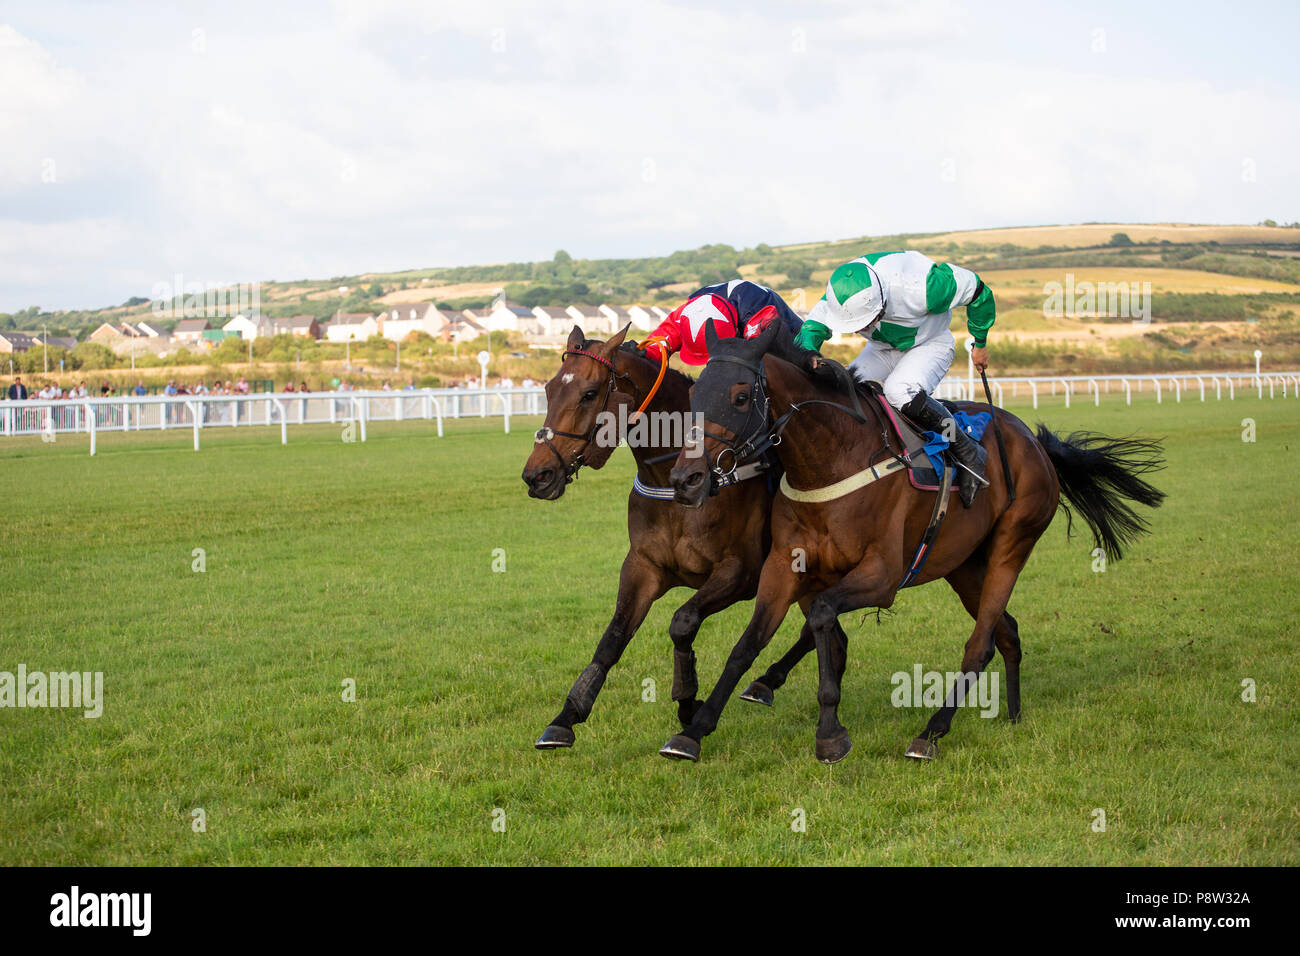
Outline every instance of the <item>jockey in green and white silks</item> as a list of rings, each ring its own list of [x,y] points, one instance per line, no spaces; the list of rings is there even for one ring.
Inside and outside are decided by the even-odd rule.
[[[936,431],[946,437],[959,464],[958,485],[964,504],[969,508],[982,479],[986,455],[983,447],[955,426],[947,409],[930,396],[950,369],[955,353],[955,340],[949,328],[952,307],[963,306],[967,308],[967,326],[974,340],[973,360],[980,371],[987,367],[986,339],[996,317],[993,294],[976,273],[949,263],[937,263],[918,251],[873,252],[835,268],[828,282],[826,292],[810,312],[795,341],[801,346],[816,351],[833,332],[862,334],[868,341],[849,367],[858,379],[881,382],[887,400],[923,427]]]

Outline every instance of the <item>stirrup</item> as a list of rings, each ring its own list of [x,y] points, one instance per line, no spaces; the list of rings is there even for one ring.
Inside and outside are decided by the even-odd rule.
[[[989,487],[989,481],[969,467],[957,460],[954,455],[953,460],[953,464],[967,473],[977,481],[981,487]]]

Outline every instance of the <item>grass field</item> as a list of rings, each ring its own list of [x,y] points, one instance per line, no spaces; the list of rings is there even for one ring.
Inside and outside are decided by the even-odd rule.
[[[815,663],[804,662],[769,710],[735,700],[695,766],[662,760],[655,751],[675,730],[667,623],[686,591],[661,601],[611,676],[573,751],[537,753],[531,743],[557,710],[608,620],[626,539],[625,504],[632,465],[625,450],[553,504],[528,500],[518,475],[531,446],[530,423],[454,422],[440,440],[426,424],[373,424],[367,444],[347,443],[329,426],[291,429],[287,447],[272,430],[206,431],[202,452],[190,451],[187,433],[102,436],[95,459],[79,438],[0,440],[0,473],[5,501],[0,669],[104,671],[104,716],[93,720],[69,710],[0,709],[0,864],[772,864],[1292,864],[1300,862],[1297,615],[1299,527],[1292,492],[1300,442],[1300,401],[1258,399],[1156,406],[1148,391],[1129,409],[1119,399],[1022,411],[1028,422],[1167,436],[1168,469],[1156,481],[1171,497],[1126,560],[1095,574],[1089,538],[1067,540],[1063,518],[1042,539],[1011,601],[1025,645],[1023,722],[960,713],[933,764],[901,757],[930,712],[890,705],[891,673],[956,668],[970,622],[943,583],[903,593],[891,615],[844,615],[851,646],[841,715],[856,744],[846,761],[829,768],[813,760]],[[746,605],[707,621],[696,646],[706,687],[750,614]],[[798,621],[788,620],[758,663],[762,668],[794,640]],[[1255,420],[1257,442],[1242,442],[1243,418]],[[657,681],[658,701],[642,702],[645,679]],[[1255,681],[1256,702],[1243,702],[1242,680]],[[505,549],[505,573],[492,571],[495,548]],[[206,813],[206,832],[193,831],[193,809]],[[356,703],[342,700],[347,678],[356,681]],[[806,812],[806,833],[791,828],[797,809]],[[1105,810],[1106,830],[1094,832],[1095,809]],[[200,547],[207,570],[191,570]]]

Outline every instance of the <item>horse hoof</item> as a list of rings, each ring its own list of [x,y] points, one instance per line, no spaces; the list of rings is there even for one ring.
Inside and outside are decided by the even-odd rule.
[[[571,747],[575,741],[574,731],[568,727],[552,724],[547,727],[536,741],[534,745],[536,749],[545,750]]]
[[[905,757],[922,760],[933,760],[938,756],[937,746],[934,742],[921,737],[914,739],[905,752]]]
[[[1018,710],[1017,712],[1008,714],[1009,722],[1013,724],[1017,724],[1021,722],[1021,714]]]
[[[843,759],[852,750],[852,743],[846,730],[842,729],[839,733],[830,738],[823,739],[819,738],[816,742],[816,759],[825,764],[833,764]]]
[[[756,703],[771,707],[774,703],[774,691],[760,681],[755,680],[739,695],[742,700]]]
[[[661,756],[672,759],[698,761],[701,747],[700,742],[681,734],[676,734],[658,751]]]

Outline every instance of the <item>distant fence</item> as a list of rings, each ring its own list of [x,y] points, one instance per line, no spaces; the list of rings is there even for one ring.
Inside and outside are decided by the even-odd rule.
[[[540,416],[547,411],[545,391],[540,387],[473,389],[437,389],[237,395],[134,396],[0,402],[0,436],[39,436],[51,441],[60,433],[88,433],[93,456],[100,433],[179,429],[191,431],[194,449],[199,450],[203,428],[279,427],[281,442],[287,444],[290,425],[331,424],[352,426],[358,440],[365,441],[368,422],[422,420],[435,422],[437,436],[442,437],[445,419],[501,417],[508,434],[512,416]],[[1168,397],[1180,403],[1186,394],[1192,400],[1234,400],[1239,396],[1300,397],[1300,372],[1276,372],[1258,375],[1186,374],[1070,376],[990,379],[995,402],[1002,406],[1008,398],[1028,397],[1037,409],[1040,396],[1062,394],[1068,408],[1074,395],[1100,403],[1102,393],[1122,393],[1131,406],[1134,393],[1151,392],[1158,404]],[[984,401],[983,388],[978,379],[948,377],[935,392],[942,398]]]
[[[51,441],[60,433],[88,433],[91,455],[95,454],[98,434],[117,432],[180,429],[191,431],[195,450],[199,449],[203,429],[278,426],[282,443],[287,443],[289,425],[334,424],[354,426],[358,440],[365,441],[367,423],[377,421],[429,420],[435,423],[438,437],[443,435],[444,419],[502,417],[509,433],[511,416],[545,414],[546,398],[542,388],[492,388],[484,389],[437,389],[233,395],[132,396],[0,402],[0,436],[38,435]]]
[[[1185,393],[1203,402],[1208,396],[1221,401],[1226,390],[1228,400],[1235,400],[1237,391],[1252,392],[1262,399],[1266,389],[1268,397],[1300,397],[1300,372],[1273,372],[1259,374],[1215,373],[1181,373],[1075,376],[1009,377],[988,380],[995,403],[1003,406],[1008,397],[1029,396],[1036,410],[1040,394],[1063,395],[1066,407],[1070,406],[1072,395],[1081,394],[1099,406],[1102,393],[1122,392],[1128,405],[1132,404],[1134,392],[1152,391],[1158,404],[1169,394],[1180,404]],[[979,379],[967,377],[956,378],[949,376],[936,390],[938,397],[959,400],[985,401],[983,387]]]

